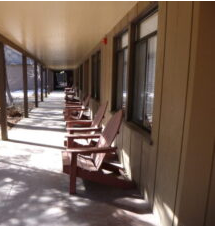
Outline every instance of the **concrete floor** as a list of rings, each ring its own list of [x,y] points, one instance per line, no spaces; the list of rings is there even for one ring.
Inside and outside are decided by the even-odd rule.
[[[154,217],[150,212],[147,203],[144,201],[136,190],[121,190],[96,184],[78,179],[77,184],[77,195],[70,196],[68,192],[69,188],[69,179],[67,175],[62,174],[61,150],[64,150],[63,144],[63,140],[65,133],[65,126],[62,115],[63,103],[63,93],[59,92],[53,92],[44,102],[39,104],[39,108],[32,110],[28,119],[22,119],[14,128],[9,131],[9,141],[6,142],[0,141],[0,225],[11,226],[46,226],[50,225],[55,226],[93,226],[136,225],[153,226],[157,225]]]

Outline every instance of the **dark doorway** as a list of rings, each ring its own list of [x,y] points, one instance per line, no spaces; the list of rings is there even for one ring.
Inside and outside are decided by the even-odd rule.
[[[73,71],[71,70],[62,70],[60,71],[54,71],[54,90],[62,90],[66,87],[71,87],[73,84]]]

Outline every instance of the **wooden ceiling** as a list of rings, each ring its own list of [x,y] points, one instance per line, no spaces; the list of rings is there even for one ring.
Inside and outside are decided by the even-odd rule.
[[[0,2],[0,33],[22,48],[38,58],[47,66],[54,69],[71,68],[75,67],[113,27],[137,2],[133,1],[110,2],[106,1],[88,2],[41,2]]]

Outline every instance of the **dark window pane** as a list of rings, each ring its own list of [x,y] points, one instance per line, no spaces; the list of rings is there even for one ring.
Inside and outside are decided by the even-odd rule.
[[[128,56],[128,51],[126,48],[124,51],[124,55],[123,70],[123,85],[122,100],[122,107],[124,110],[126,106],[127,94],[127,72]]]
[[[158,15],[156,13],[146,18],[136,25],[135,33],[136,37],[135,48],[134,78],[133,84],[132,111],[131,120],[140,126],[143,127],[149,131],[151,131],[152,127],[153,107],[154,100],[155,78],[156,57],[157,35],[156,37]]]
[[[101,99],[100,98],[100,75],[101,67],[100,63],[101,65],[100,56],[100,52],[98,52],[92,56],[92,82],[91,80],[92,86],[92,97],[96,99],[97,100]]]
[[[141,42],[136,45],[135,53],[135,71],[134,78],[133,97],[133,103],[132,120],[137,123],[142,125],[143,119],[144,97],[144,90],[146,63],[146,49],[147,47],[146,42]]]
[[[96,98],[96,83],[97,83],[96,79],[98,78],[96,78],[97,68],[97,64],[96,66],[97,62],[96,56],[95,54],[92,58],[92,97],[95,98]]]
[[[116,88],[115,92],[114,105],[114,110],[118,110],[121,109],[125,110],[126,106],[127,94],[127,74],[128,54],[127,56],[128,50],[127,48],[128,44],[128,32],[126,32],[124,33],[116,39],[117,50],[116,51],[116,78],[114,78],[114,80],[116,84],[115,88]]]
[[[116,110],[118,110],[122,108],[122,101],[123,85],[123,71],[124,67],[123,69],[124,63],[124,52],[122,51],[120,52],[118,52],[117,59],[117,82],[116,99]]]
[[[80,76],[79,74],[80,78],[80,90],[84,89],[83,88],[83,66],[81,66],[80,69]]]
[[[156,35],[148,40],[147,62],[146,76],[145,91],[145,98],[144,117],[144,126],[149,129],[151,129],[152,125],[153,104],[154,98],[155,77],[155,73],[156,57],[156,53],[157,39]]]
[[[98,52],[97,55],[97,75],[96,73],[97,77],[97,81],[96,85],[97,85],[96,95],[96,99],[99,100],[100,98],[100,80],[101,66],[101,61],[100,52]]]

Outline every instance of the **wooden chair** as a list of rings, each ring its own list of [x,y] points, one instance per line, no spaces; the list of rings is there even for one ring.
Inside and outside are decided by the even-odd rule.
[[[66,87],[64,90],[65,94],[68,92],[74,91],[75,90],[75,86],[73,85],[70,87]]]
[[[98,128],[100,126],[102,119],[103,119],[107,108],[108,102],[105,102],[107,103],[102,104],[99,108],[95,115],[93,120],[72,120],[66,121],[66,123],[67,131],[71,133],[72,135],[72,133],[80,130],[84,130],[88,128]],[[76,127],[82,127],[80,128],[74,128]]]
[[[70,140],[68,148],[62,152],[63,166],[63,172],[70,175],[70,194],[76,194],[76,177],[80,177],[84,179],[89,180],[107,185],[123,188],[130,188],[134,187],[134,183],[125,179],[119,178],[122,168],[116,166],[111,164],[104,161],[106,154],[116,151],[117,147],[113,147],[111,146],[119,130],[121,124],[123,111],[122,113],[122,109],[113,116],[107,124],[102,134],[98,134],[72,135],[68,135],[68,141]],[[100,138],[96,146],[97,147],[73,148],[73,139],[79,139],[94,138],[96,137]],[[113,174],[107,174],[103,172],[103,169],[110,171]],[[91,156],[85,156],[89,154]]]
[[[69,134],[79,133],[89,133],[93,134],[95,133],[99,133],[102,131],[102,127],[100,127],[101,122],[104,117],[108,103],[108,101],[100,106],[96,114],[95,115],[93,120],[76,120],[66,121],[66,129]],[[95,143],[94,141],[87,139],[88,143]],[[67,146],[67,140],[64,140],[64,146]]]
[[[69,88],[63,92],[65,92],[65,103],[68,104],[79,102],[79,99],[75,96],[77,96],[77,88],[75,87],[71,88],[73,89],[69,89]]]
[[[86,96],[85,96],[82,101],[78,100],[79,101],[73,101],[69,103],[66,102],[65,104],[65,108],[76,106],[82,106],[86,100],[86,99],[90,100],[90,96],[91,98],[90,94]]]
[[[74,105],[66,106],[64,112],[63,112],[65,120],[67,121],[70,120],[78,120],[82,118],[84,112],[89,110],[88,107],[90,99],[90,95],[89,95],[85,98],[85,102],[84,100],[83,104],[78,105]],[[86,119],[89,117],[83,117]]]

